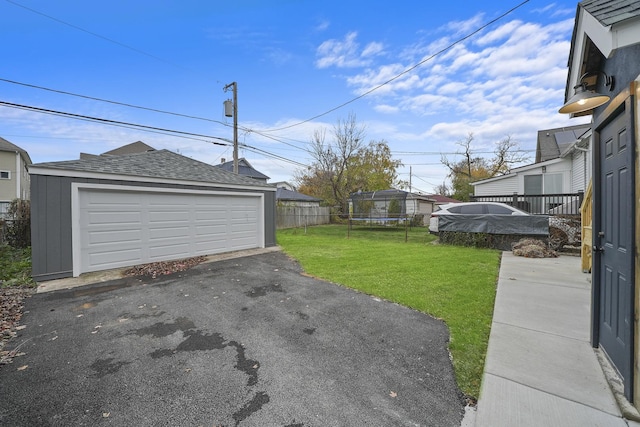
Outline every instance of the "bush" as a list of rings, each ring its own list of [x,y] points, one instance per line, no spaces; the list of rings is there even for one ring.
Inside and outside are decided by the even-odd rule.
[[[30,203],[28,200],[14,199],[9,206],[7,213],[10,218],[3,222],[2,231],[2,237],[7,244],[15,248],[25,248],[30,247],[31,243],[30,216]]]
[[[439,243],[460,246],[466,246],[480,248],[487,248],[503,250],[505,251],[512,250],[512,245],[521,239],[529,236],[515,235],[492,234],[484,233],[458,232],[441,231],[439,234]]]

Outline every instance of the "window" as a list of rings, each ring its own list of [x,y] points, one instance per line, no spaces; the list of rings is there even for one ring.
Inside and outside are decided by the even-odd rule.
[[[461,207],[461,214],[481,214],[485,213],[484,210],[484,205],[479,203],[478,204],[474,204],[466,205]]]
[[[10,172],[8,171],[0,171],[0,179],[10,179]]]
[[[559,194],[563,192],[563,178],[562,174],[544,174],[544,194]]]
[[[529,195],[534,195],[543,194],[542,188],[542,174],[538,175],[524,175],[524,194]]]
[[[524,176],[524,194],[529,195],[552,194],[558,194],[563,193],[563,174],[558,174],[546,173],[548,174],[528,175]]]
[[[488,212],[489,214],[506,215],[510,215],[514,212],[513,211],[503,206],[495,205],[487,205]]]

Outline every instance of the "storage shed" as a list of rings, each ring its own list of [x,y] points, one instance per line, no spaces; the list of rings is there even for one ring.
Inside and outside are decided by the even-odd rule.
[[[30,168],[32,200],[32,276],[38,281],[77,276],[83,273],[155,262],[255,248],[275,246],[275,187],[166,150],[156,151],[117,156],[98,156],[86,159],[35,164]]]

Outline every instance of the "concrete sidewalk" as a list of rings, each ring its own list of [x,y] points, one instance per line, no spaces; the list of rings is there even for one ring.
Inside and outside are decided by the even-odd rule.
[[[572,256],[538,259],[518,257],[506,251],[502,258],[492,325],[480,396],[475,419],[475,427],[592,426],[640,427],[640,423],[624,418],[595,351],[590,344],[590,321],[591,287],[588,275],[581,272],[580,258]]]

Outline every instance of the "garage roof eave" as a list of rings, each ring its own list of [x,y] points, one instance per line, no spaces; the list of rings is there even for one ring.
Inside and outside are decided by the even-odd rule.
[[[256,185],[246,184],[238,184],[226,182],[185,180],[157,177],[152,177],[136,175],[113,174],[109,173],[83,171],[55,168],[42,166],[31,166],[29,169],[29,175],[54,176],[76,178],[99,179],[107,179],[117,181],[147,183],[154,183],[211,187],[249,190],[276,191],[276,187],[267,184],[256,182]]]

